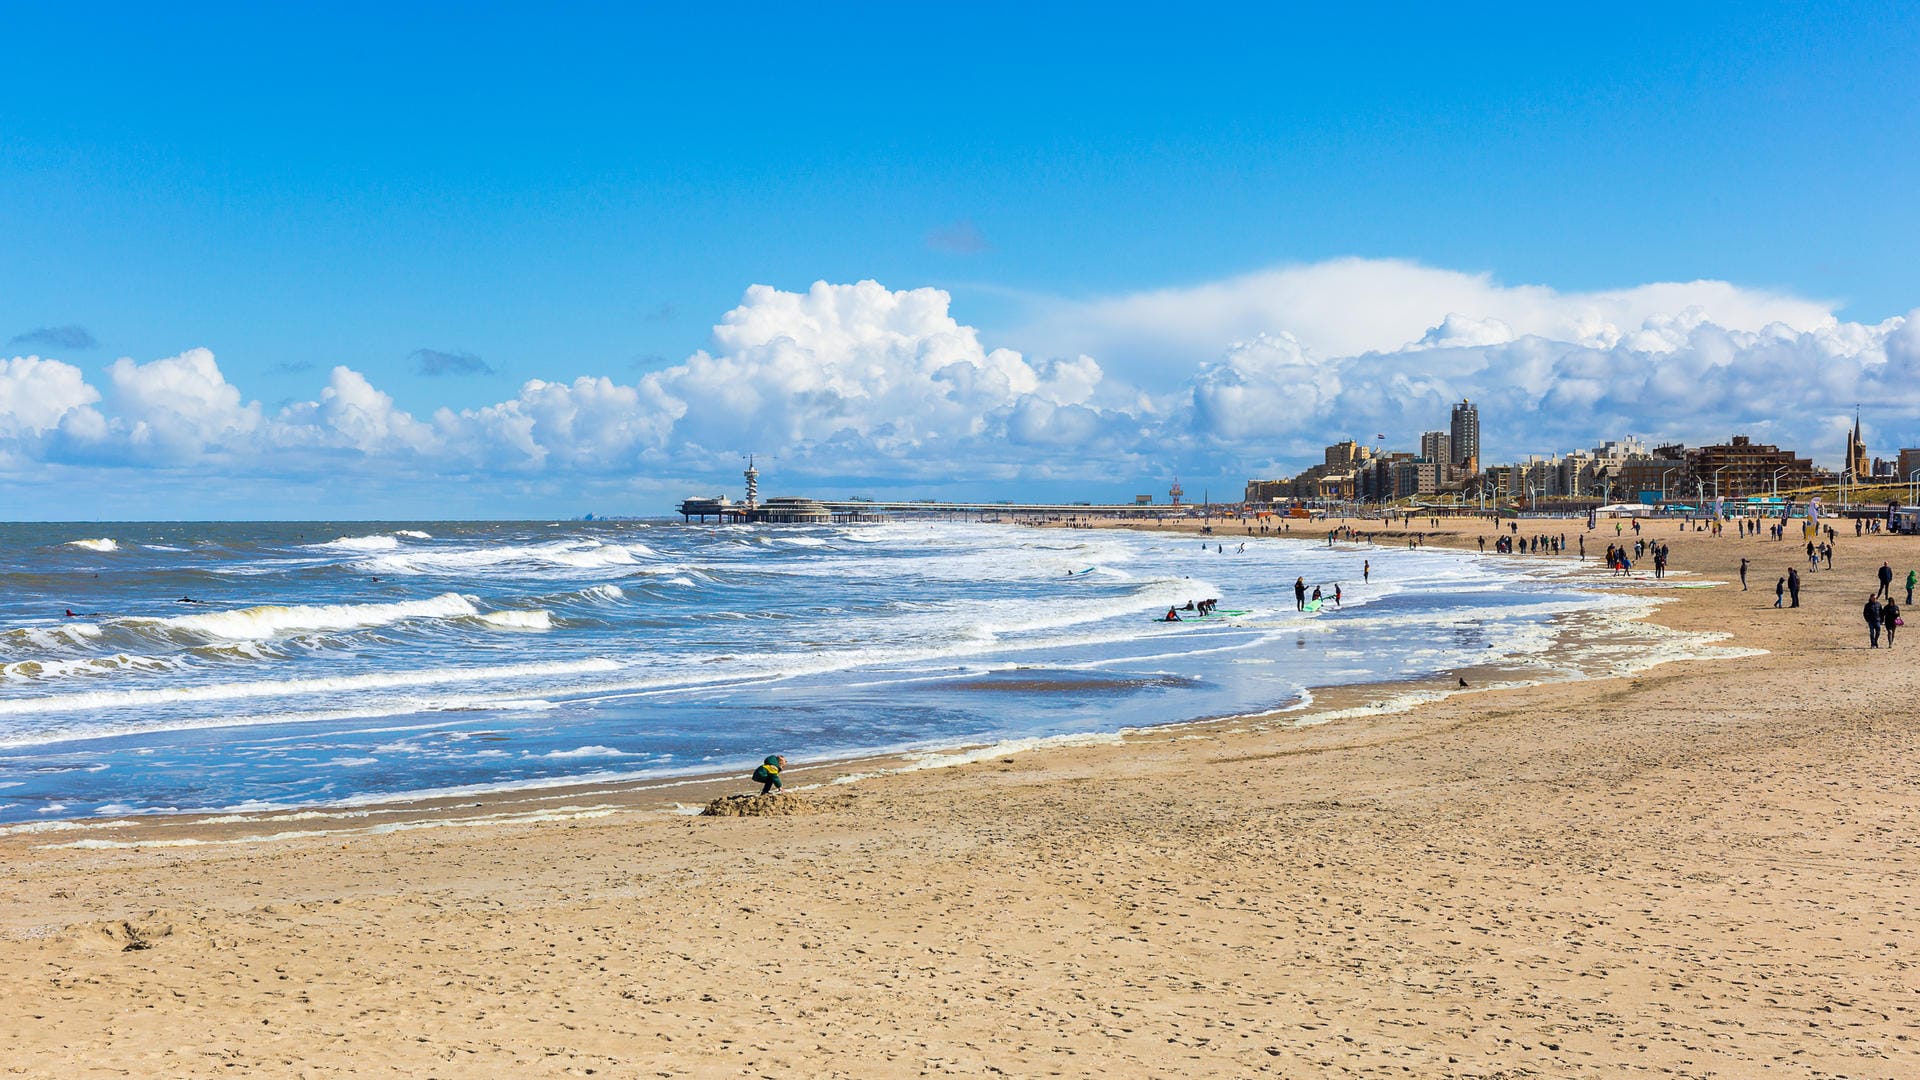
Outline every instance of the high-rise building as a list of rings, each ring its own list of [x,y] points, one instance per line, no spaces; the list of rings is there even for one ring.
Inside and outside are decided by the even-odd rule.
[[[1480,424],[1477,407],[1468,400],[1464,399],[1452,408],[1450,429],[1451,463],[1469,469],[1477,468],[1481,457]]]
[[[1421,437],[1419,457],[1423,460],[1441,465],[1452,465],[1457,463],[1451,452],[1452,440],[1447,432],[1424,432]]]

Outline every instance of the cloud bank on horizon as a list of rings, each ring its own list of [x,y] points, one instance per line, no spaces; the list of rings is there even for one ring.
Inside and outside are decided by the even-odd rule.
[[[1632,433],[1651,439],[1717,440],[1738,431],[1832,460],[1857,403],[1911,415],[1920,403],[1920,321],[1909,315],[1870,325],[1837,320],[1833,304],[1708,280],[1567,293],[1396,260],[1345,259],[1091,301],[1046,303],[1001,346],[957,319],[944,290],[819,282],[803,293],[756,285],[714,326],[710,347],[629,383],[587,374],[565,381],[527,380],[513,397],[479,408],[407,411],[351,363],[334,367],[314,398],[268,409],[228,381],[208,348],[144,362],[120,358],[94,378],[68,361],[33,354],[0,360],[0,472],[21,479],[48,465],[85,469],[175,469],[240,478],[390,475],[571,481],[645,476],[667,487],[731,475],[745,450],[777,455],[794,476],[890,478],[905,486],[972,480],[1128,484],[1173,470],[1199,475],[1277,475],[1317,460],[1326,442],[1384,432],[1396,448],[1445,423],[1449,403],[1467,396],[1481,403],[1488,460],[1569,449]],[[1882,424],[1877,439],[1909,439],[1920,433]]]

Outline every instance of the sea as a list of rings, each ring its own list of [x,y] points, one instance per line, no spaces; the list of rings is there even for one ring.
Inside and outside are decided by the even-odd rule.
[[[1601,613],[1619,600],[1568,575],[1568,561],[1296,538],[924,521],[816,526],[547,522],[0,524],[0,822],[349,805],[544,786],[745,772],[769,753],[805,761],[1112,736],[1127,729],[1300,709],[1329,687],[1422,680],[1467,668],[1541,661],[1565,616]],[[1207,599],[1234,615],[1166,622],[1167,608]],[[1296,577],[1330,598],[1318,614],[1295,610]]]

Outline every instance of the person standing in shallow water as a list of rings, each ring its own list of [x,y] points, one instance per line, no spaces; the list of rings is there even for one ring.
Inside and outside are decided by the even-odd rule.
[[[1296,598],[1296,609],[1300,611],[1305,610],[1307,589],[1303,576],[1297,578],[1294,587],[1294,591]]]

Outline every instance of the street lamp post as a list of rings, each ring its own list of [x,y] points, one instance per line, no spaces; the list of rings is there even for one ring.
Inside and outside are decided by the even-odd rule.
[[[1777,483],[1780,475],[1791,468],[1791,466],[1782,466],[1774,471],[1770,479],[1770,487],[1772,495],[1777,499],[1778,495],[1778,488]]]
[[[1719,481],[1719,477],[1721,473],[1732,466],[1722,466],[1714,471],[1712,478],[1716,500],[1720,498]]]
[[[1661,495],[1663,504],[1667,501],[1668,493],[1667,478],[1670,473],[1677,471],[1677,467],[1664,470],[1661,474]]]
[[[1915,470],[1909,473],[1909,497],[1908,504],[1913,506],[1916,502],[1920,502],[1920,497],[1916,497],[1916,484],[1920,484],[1920,470]]]

